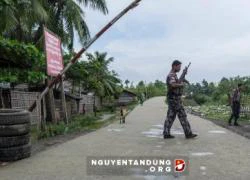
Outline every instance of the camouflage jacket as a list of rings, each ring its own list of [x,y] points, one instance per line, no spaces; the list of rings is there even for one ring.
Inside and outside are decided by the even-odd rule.
[[[166,83],[168,88],[168,96],[179,96],[181,95],[180,90],[180,88],[173,88],[171,85],[175,83],[178,83],[179,80],[176,73],[172,71],[171,70],[166,79]]]

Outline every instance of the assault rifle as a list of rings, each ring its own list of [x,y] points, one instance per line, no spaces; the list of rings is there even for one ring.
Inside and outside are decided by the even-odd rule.
[[[185,80],[186,82],[185,77],[186,76],[189,66],[190,68],[191,62],[188,64],[189,65],[184,68],[182,73],[179,79],[179,83],[185,82]]]
[[[185,82],[189,84],[189,83],[185,78],[186,75],[189,67],[190,67],[191,63],[191,62],[188,64],[189,65],[184,68],[182,73],[179,79],[179,83],[185,83]],[[183,94],[183,91],[184,87],[180,87],[178,90],[178,94]]]

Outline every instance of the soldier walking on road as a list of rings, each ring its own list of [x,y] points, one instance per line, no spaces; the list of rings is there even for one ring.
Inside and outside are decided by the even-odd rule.
[[[240,111],[240,102],[241,98],[242,84],[238,84],[238,87],[233,91],[233,95],[231,99],[231,101],[232,113],[230,118],[228,122],[229,126],[233,125],[231,123],[231,122],[233,118],[235,119],[234,124],[235,126],[239,126],[238,122],[236,121],[239,119]]]
[[[189,81],[184,80],[184,82],[179,82],[179,80],[176,73],[180,71],[181,69],[181,62],[177,60],[175,60],[172,64],[172,69],[170,73],[168,74],[166,82],[168,87],[168,92],[167,96],[168,104],[168,110],[166,119],[164,125],[164,129],[163,133],[164,139],[170,138],[174,138],[175,137],[170,134],[170,130],[177,115],[183,128],[185,135],[187,139],[196,137],[197,135],[192,133],[192,131],[189,122],[188,122],[186,113],[182,104],[181,96],[182,96],[180,89],[184,87],[184,83]],[[184,71],[187,71],[187,69],[184,69]],[[187,73],[188,72],[183,72],[183,73]]]

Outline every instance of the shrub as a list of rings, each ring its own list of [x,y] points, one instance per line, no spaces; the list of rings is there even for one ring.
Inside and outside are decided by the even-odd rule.
[[[10,82],[15,83],[29,83],[34,84],[40,82],[45,79],[46,75],[45,74],[45,58],[43,54],[34,46],[30,44],[26,44],[22,43],[12,40],[4,39],[4,38],[0,36],[0,81]]]
[[[207,103],[211,101],[211,98],[209,96],[201,94],[198,94],[194,96],[194,99],[197,104],[201,105]]]

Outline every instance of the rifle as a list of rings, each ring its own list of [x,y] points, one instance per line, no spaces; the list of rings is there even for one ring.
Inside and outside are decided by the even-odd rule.
[[[188,65],[188,66],[185,67],[179,79],[179,83],[184,82],[185,81],[185,77],[187,73],[187,71],[191,64],[191,61]]]
[[[189,83],[185,78],[186,75],[189,67],[190,67],[191,63],[191,62],[188,64],[189,65],[184,68],[182,73],[180,77],[178,82],[181,83],[185,82]],[[178,89],[178,93],[181,94],[183,94],[183,91],[184,87],[182,87]]]

